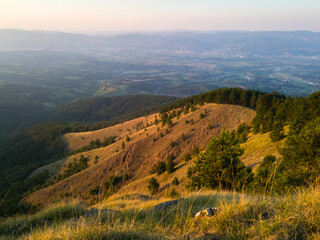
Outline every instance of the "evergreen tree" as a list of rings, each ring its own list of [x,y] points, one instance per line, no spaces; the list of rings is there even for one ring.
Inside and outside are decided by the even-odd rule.
[[[214,189],[220,187],[224,189],[241,189],[245,183],[250,174],[250,169],[246,168],[239,158],[243,153],[243,151],[240,147],[238,142],[235,137],[236,136],[228,131],[222,133],[217,139],[213,138],[210,141],[204,154],[200,154],[194,166],[188,169],[188,174],[191,179],[190,184],[190,188],[197,188],[208,187]]]
[[[257,169],[257,171],[255,175],[254,174],[254,179],[251,185],[250,186],[250,190],[254,192],[256,192],[267,193],[272,190],[273,183],[276,176],[276,157],[272,155],[268,155],[266,156],[265,156],[262,162]]]
[[[155,178],[151,178],[149,181],[149,185],[147,187],[151,195],[154,195],[158,193],[159,191],[160,184],[158,182]]]
[[[174,170],[175,165],[173,161],[173,157],[174,156],[170,155],[166,164],[166,169],[168,174],[172,173]]]
[[[184,157],[185,162],[187,162],[191,160],[191,154],[190,153],[186,153],[185,158]]]
[[[316,179],[320,177],[320,117],[319,117],[312,121],[311,121],[304,126],[298,134],[294,134],[290,133],[286,140],[284,148],[280,151],[282,158],[281,165],[279,169],[280,172],[276,182],[276,189],[279,191],[286,191],[294,187],[307,186],[311,183],[313,183]]]
[[[158,175],[160,175],[166,171],[166,163],[163,161],[159,161],[158,163],[153,166],[150,172],[151,174],[155,174],[156,173]]]
[[[281,140],[285,137],[284,132],[283,126],[279,123],[281,122],[276,122],[273,126],[272,130],[269,135],[271,140],[273,141],[271,142],[276,142]]]
[[[242,106],[247,106],[248,104],[248,99],[247,92],[244,90],[243,90],[240,96],[239,104]]]

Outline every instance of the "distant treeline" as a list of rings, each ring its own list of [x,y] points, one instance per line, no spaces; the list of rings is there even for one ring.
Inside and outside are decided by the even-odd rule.
[[[239,88],[222,88],[194,96],[177,100],[176,102],[161,109],[161,113],[162,115],[176,108],[191,109],[191,107],[197,104],[202,105],[206,103],[233,104],[251,108],[256,110],[256,116],[253,121],[254,131],[265,133],[271,131],[276,124],[280,123],[281,125],[290,124],[292,131],[299,131],[308,122],[320,116],[320,92],[313,93],[308,97],[296,97],[294,98],[276,93],[266,93],[254,90],[247,90]]]
[[[51,119],[62,121],[66,121],[86,123],[91,123],[113,119],[117,120],[120,115],[122,120],[127,119],[131,119],[149,114],[149,113],[159,111],[160,108],[174,102],[178,98],[174,97],[141,94],[139,95],[135,95],[111,97],[105,97],[101,96],[82,99],[74,101],[58,108],[52,113],[55,116],[50,116]]]

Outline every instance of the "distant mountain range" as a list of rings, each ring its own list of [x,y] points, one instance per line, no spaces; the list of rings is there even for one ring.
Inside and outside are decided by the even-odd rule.
[[[92,36],[81,34],[76,34],[57,32],[35,31],[9,30],[0,30],[0,50],[4,51],[23,50],[39,50],[82,51],[94,52],[98,49],[111,52],[124,51],[130,51],[162,53],[201,53],[225,56],[238,56],[242,57],[263,56],[285,55],[320,56],[320,33],[305,31],[284,32],[268,31],[246,32],[184,32],[152,33],[148,34],[144,33],[135,33],[119,35],[113,37],[100,35],[98,36]]]

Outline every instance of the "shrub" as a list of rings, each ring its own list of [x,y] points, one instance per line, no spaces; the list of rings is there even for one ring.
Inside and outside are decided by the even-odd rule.
[[[168,197],[171,198],[177,198],[179,195],[173,187],[168,194]]]
[[[174,147],[174,142],[171,140],[170,139],[169,145],[170,147]]]
[[[155,174],[156,173],[158,175],[160,175],[166,171],[166,163],[163,161],[159,161],[158,163],[153,166],[150,172],[151,174]]]
[[[186,137],[184,133],[181,135],[181,140],[184,141],[186,140]]]
[[[126,172],[123,176],[123,181],[128,181],[129,180],[129,176]]]
[[[262,162],[257,169],[256,173],[254,176],[254,180],[251,185],[250,189],[255,192],[268,192],[270,191],[273,184],[272,177],[273,177],[275,172],[274,171],[276,167],[276,157],[272,155],[269,155],[265,156]]]
[[[199,148],[195,146],[194,147],[192,151],[192,155],[195,156],[199,154],[200,152]]]
[[[185,162],[187,162],[191,160],[191,154],[190,153],[186,153],[185,158],[184,157]]]
[[[119,183],[123,180],[122,179],[121,177],[117,177],[116,175],[111,175],[110,177],[109,175],[109,180],[104,183],[104,187],[105,187],[107,192],[112,193],[116,191],[117,189],[116,187],[118,183]]]
[[[151,178],[149,181],[149,185],[147,187],[151,195],[154,195],[158,193],[159,192],[159,188],[160,186],[158,182],[155,178]]]
[[[178,178],[176,176],[172,181],[172,185],[179,185],[179,183],[180,183]]]
[[[174,170],[175,165],[173,161],[173,157],[174,156],[170,155],[166,164],[166,169],[168,174],[172,173]]]
[[[96,195],[98,195],[100,191],[100,187],[98,185],[96,186],[92,189],[89,190],[89,194],[93,196]]]

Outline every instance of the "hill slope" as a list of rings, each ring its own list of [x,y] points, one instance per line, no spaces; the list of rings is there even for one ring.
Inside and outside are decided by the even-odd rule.
[[[134,129],[141,119],[122,124],[128,128],[124,130],[121,124],[113,127],[97,131],[82,133],[68,134],[63,137],[68,144],[70,149],[75,149],[87,144],[89,140],[94,140],[108,135],[108,131],[113,132],[117,138],[115,143],[106,147],[96,149],[82,153],[84,157],[88,157],[90,167],[83,171],[53,185],[35,192],[27,197],[26,202],[48,204],[52,202],[61,200],[63,198],[80,198],[84,200],[90,200],[89,190],[108,181],[110,176],[115,175],[120,176],[126,173],[131,177],[129,183],[146,177],[154,164],[160,161],[166,161],[170,154],[174,156],[176,165],[182,161],[186,153],[191,153],[195,146],[202,150],[206,146],[212,136],[217,136],[223,130],[236,128],[243,122],[250,123],[255,115],[254,111],[240,106],[228,105],[207,104],[200,107],[195,111],[181,116],[178,120],[173,118],[173,124],[171,128],[166,127],[161,127],[161,123],[145,128]],[[75,158],[80,158],[80,153],[65,159],[64,166],[71,162]],[[150,115],[144,119],[143,124],[147,122],[151,125],[154,120],[155,115]],[[99,161],[97,164],[93,164],[95,156],[98,156]],[[205,117],[201,119],[199,115],[205,112],[205,109],[207,113]],[[125,134],[130,138],[129,142],[124,141]],[[126,145],[124,149],[121,148],[123,140]],[[63,164],[59,170],[63,173]],[[212,128],[207,128],[210,123]],[[164,136],[160,137],[161,132]],[[128,131],[123,134],[122,131]]]

